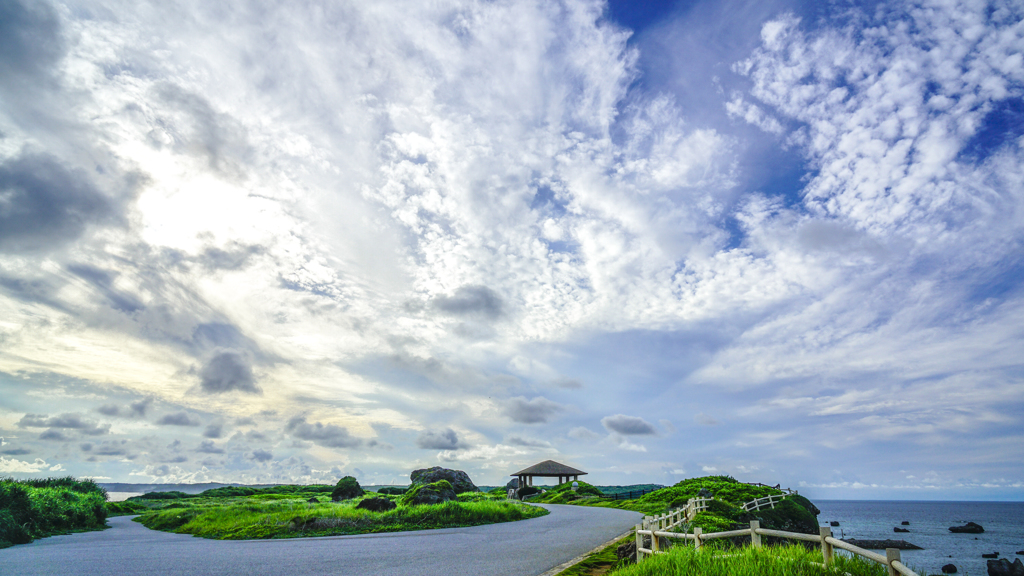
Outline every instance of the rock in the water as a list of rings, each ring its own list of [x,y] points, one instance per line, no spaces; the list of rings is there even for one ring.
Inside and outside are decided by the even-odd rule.
[[[1018,557],[1012,564],[1008,560],[1004,558],[997,560],[988,560],[987,564],[988,576],[1024,576],[1024,565]]]
[[[509,481],[506,485],[506,489],[518,489],[519,485],[519,481],[518,478],[513,478],[513,479]]]
[[[953,533],[962,533],[979,534],[984,532],[984,528],[980,525],[976,523],[972,522],[968,522],[965,526],[959,526],[949,527],[949,531]]]
[[[378,512],[388,511],[396,508],[397,506],[394,502],[388,499],[379,497],[377,498],[373,498],[365,499],[359,502],[356,507],[358,509],[363,509]]]
[[[1024,555],[1024,550],[1020,550],[1022,551],[1017,551],[1016,554],[1019,555]]]
[[[839,521],[831,521],[829,526],[836,527],[840,526],[840,525]]]
[[[320,503],[320,501],[316,496],[309,498],[307,502],[310,503]]]
[[[412,472],[410,477],[413,484],[429,484],[443,480],[448,481],[457,495],[466,492],[479,492],[480,490],[474,484],[466,472],[459,470],[453,470],[440,467],[431,467],[433,468],[416,470]]]
[[[844,541],[855,546],[871,550],[883,550],[889,548],[896,548],[902,550],[920,550],[922,548],[904,540],[882,539],[883,540],[869,539],[845,539]]]
[[[982,554],[982,558],[986,558],[991,559],[998,558],[999,554],[998,552],[993,552],[995,553],[984,553]]]
[[[901,525],[906,526],[910,525],[910,522],[908,521],[903,521],[902,520]]]
[[[896,533],[906,533],[910,532],[909,529],[906,529],[898,527],[894,527],[893,530]]]
[[[626,563],[635,563],[636,557],[636,541],[633,539],[626,543],[617,547],[616,552],[617,559],[621,560],[626,559]]]
[[[449,481],[442,480],[428,484],[414,484],[401,498],[403,505],[438,504],[458,499]]]
[[[942,567],[941,570],[944,574],[957,574],[957,567],[952,564],[947,564]]]

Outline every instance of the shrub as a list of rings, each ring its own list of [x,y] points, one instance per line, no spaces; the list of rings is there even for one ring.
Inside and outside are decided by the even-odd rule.
[[[0,546],[24,543],[37,538],[79,530],[98,529],[104,527],[107,514],[105,503],[107,493],[91,481],[79,481],[69,477],[41,479],[28,481],[0,480]]]
[[[332,500],[337,501],[360,497],[365,493],[355,478],[351,476],[346,476],[339,480],[331,494]]]
[[[139,496],[135,496],[127,499],[129,500],[148,499],[148,500],[171,499],[177,499],[194,498],[198,495],[184,493],[179,491],[168,491],[164,492],[149,492]]]
[[[521,499],[541,492],[540,488],[533,486],[527,486],[518,490],[518,495]]]
[[[377,490],[377,494],[392,495],[402,495],[410,488],[406,487],[383,487]]]

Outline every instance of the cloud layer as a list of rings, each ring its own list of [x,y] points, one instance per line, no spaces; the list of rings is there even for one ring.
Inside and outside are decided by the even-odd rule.
[[[414,468],[453,461],[485,483],[502,484],[508,472],[550,457],[588,470],[599,483],[669,482],[710,469],[755,481],[805,483],[831,495],[873,485],[894,495],[927,493],[1019,495],[1024,299],[1020,287],[1024,231],[1022,10],[1013,3],[900,2],[848,10],[775,1],[749,11],[709,2],[670,14],[636,34],[616,23],[606,4],[593,0],[295,5],[234,0],[217,5],[188,0],[139,5],[110,0],[77,0],[61,5],[13,0],[0,7],[0,388],[1,471],[41,475],[60,465],[70,473],[128,480],[323,481],[358,470],[366,481],[399,482]],[[888,464],[872,457],[881,447],[894,451]],[[972,462],[949,460],[970,447]]]

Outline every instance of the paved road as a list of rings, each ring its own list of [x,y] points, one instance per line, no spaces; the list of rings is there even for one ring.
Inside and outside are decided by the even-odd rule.
[[[0,551],[0,576],[195,576],[209,574],[240,576],[357,576],[386,575],[407,576],[512,575],[536,576],[622,533],[639,522],[640,514],[621,510],[560,505],[544,505],[552,514],[530,520],[474,527],[385,534],[273,540],[219,541],[150,530],[126,517],[110,518],[108,530],[47,538]]]

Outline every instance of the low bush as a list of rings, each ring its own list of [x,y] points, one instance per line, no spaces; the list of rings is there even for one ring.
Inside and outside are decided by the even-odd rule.
[[[389,495],[401,495],[405,493],[408,489],[408,487],[392,487],[391,486],[379,488],[377,491],[378,494]]]
[[[150,509],[148,506],[139,501],[126,501],[117,502],[107,502],[106,506],[108,517],[131,515],[139,514]]]

